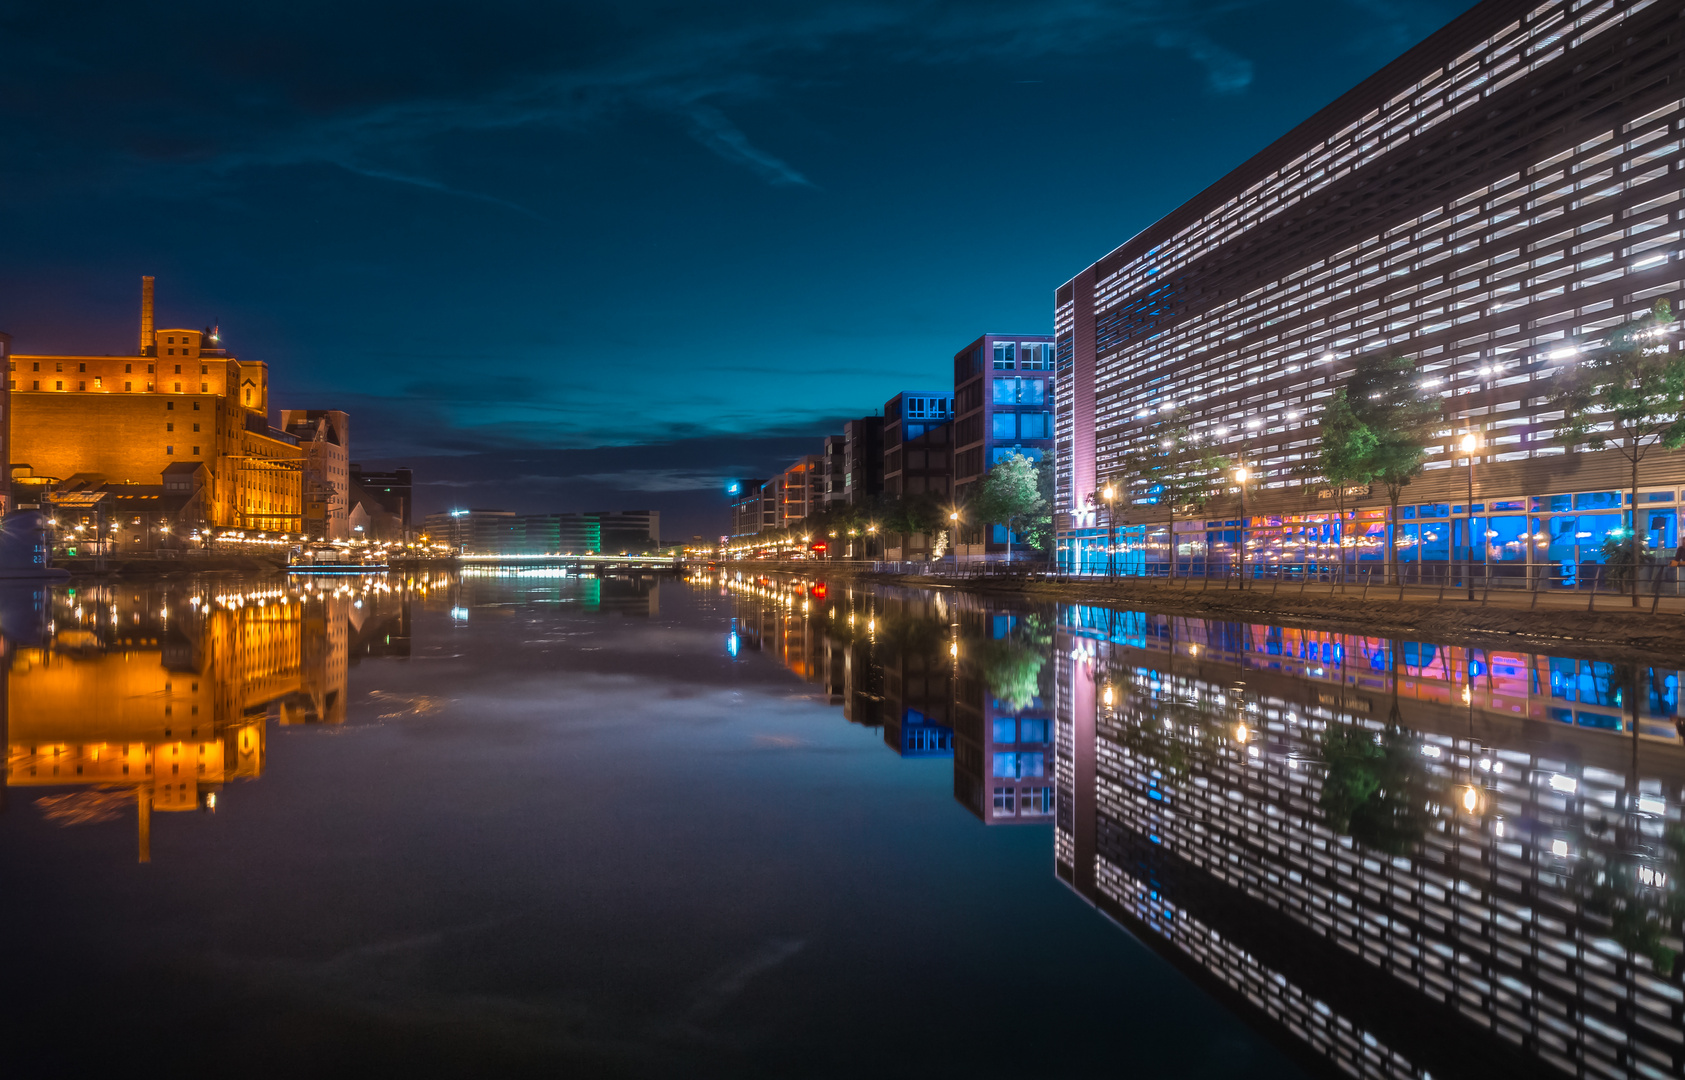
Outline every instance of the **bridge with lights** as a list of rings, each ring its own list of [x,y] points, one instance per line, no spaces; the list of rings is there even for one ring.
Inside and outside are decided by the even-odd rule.
[[[684,571],[687,565],[683,558],[657,554],[627,555],[549,553],[545,554],[462,554],[454,557],[462,571],[502,574],[570,574],[597,575],[633,572],[650,573],[675,573]]]

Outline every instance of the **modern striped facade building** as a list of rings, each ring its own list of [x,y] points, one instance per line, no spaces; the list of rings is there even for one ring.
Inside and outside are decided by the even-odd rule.
[[[1059,559],[1068,569],[1088,569],[1113,537],[1101,494],[1164,411],[1180,409],[1215,450],[1247,464],[1259,482],[1247,502],[1258,561],[1309,560],[1322,544],[1356,541],[1377,560],[1390,542],[1409,560],[1470,556],[1517,566],[1598,561],[1604,526],[1619,521],[1628,466],[1618,452],[1583,453],[1558,441],[1550,399],[1554,375],[1600,345],[1610,329],[1681,293],[1685,174],[1685,11],[1657,0],[1487,0],[1445,27],[1186,204],[1077,275],[1055,292]],[[1355,521],[1337,522],[1325,490],[1303,468],[1317,451],[1319,411],[1361,355],[1372,352],[1410,357],[1445,400],[1446,424],[1425,473],[1405,493],[1409,513],[1387,523],[1381,492],[1357,497]],[[1685,455],[1657,453],[1647,462],[1640,524],[1656,547],[1676,544]],[[1184,559],[1221,555],[1240,509],[1232,498],[1178,528],[1176,549]],[[1165,561],[1163,514],[1138,497],[1116,519],[1136,564]],[[1470,459],[1456,448],[1468,433],[1477,435],[1475,499],[1463,497]]]

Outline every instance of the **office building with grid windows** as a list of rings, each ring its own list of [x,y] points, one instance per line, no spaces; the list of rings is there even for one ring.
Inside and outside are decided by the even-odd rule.
[[[965,504],[985,473],[1006,455],[1016,453],[1038,461],[1053,450],[1052,399],[1047,389],[1054,368],[1055,348],[1052,336],[988,335],[982,336],[955,354],[955,428],[954,479],[956,503]],[[973,522],[962,528],[954,549],[959,558],[977,558],[1006,551],[1006,527]]]
[[[1150,492],[1137,492],[1109,512],[1101,492],[1125,477],[1125,458],[1149,444],[1154,418],[1179,409],[1207,446],[1248,466],[1256,481],[1246,500],[1255,566],[1310,566],[1343,548],[1377,564],[1392,544],[1406,566],[1474,559],[1526,581],[1544,566],[1571,585],[1602,559],[1602,541],[1626,508],[1627,463],[1619,452],[1564,445],[1551,403],[1555,375],[1604,344],[1610,331],[1681,293],[1685,173],[1685,20],[1678,5],[1644,0],[1490,0],[1477,5],[1197,196],[1058,288],[1055,301],[1058,554],[1067,570],[1087,571],[1106,558],[1139,572],[1164,572],[1172,550],[1188,569],[1235,558],[1239,505],[1233,495],[1208,506],[1205,520],[1178,523],[1174,544]],[[1317,455],[1320,410],[1362,355],[1406,356],[1444,399],[1445,422],[1396,522],[1389,520],[1379,485],[1341,519],[1328,492],[1306,467]],[[1638,524],[1656,549],[1675,545],[1685,455],[1656,452],[1646,463]]]

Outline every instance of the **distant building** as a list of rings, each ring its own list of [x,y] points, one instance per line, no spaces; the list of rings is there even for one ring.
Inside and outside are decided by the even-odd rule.
[[[303,534],[314,540],[344,540],[353,538],[348,519],[351,503],[349,454],[351,421],[345,412],[333,410],[281,410],[281,428],[298,440],[305,452],[303,479]]]
[[[954,414],[954,394],[937,391],[909,392],[896,395],[885,404],[883,417],[884,491],[889,497],[930,494],[945,503],[951,499],[952,453],[951,425]]]
[[[606,554],[641,553],[659,548],[659,511],[652,510],[524,515],[505,510],[469,509],[427,515],[423,528],[430,544],[443,544],[463,554],[482,555]]]
[[[306,454],[296,437],[268,425],[268,365],[229,356],[215,328],[153,330],[152,277],[143,278],[140,342],[135,352],[123,355],[9,354],[7,360],[9,460],[21,502],[41,503],[44,491],[72,477],[84,477],[84,487],[159,487],[169,467],[187,461],[205,465],[190,475],[206,488],[191,501],[200,519],[182,524],[294,534],[303,528],[303,476]]]
[[[820,489],[816,509],[844,503],[846,499],[846,435],[839,434],[826,436],[823,441],[821,456],[821,476]]]
[[[868,506],[881,495],[884,487],[883,468],[883,418],[874,416],[849,421],[844,424],[845,463],[844,480],[844,498],[850,505]]]
[[[954,401],[953,394],[926,392],[904,392],[887,402],[884,409],[884,495],[886,499],[923,498],[944,509],[952,505],[952,422]],[[885,557],[896,560],[918,560],[930,558],[935,550],[936,536],[922,533],[906,534],[884,532]]]
[[[446,546],[460,554],[508,554],[516,545],[518,535],[520,546],[525,544],[525,526],[514,511],[486,509],[469,509],[430,514],[424,519],[423,530],[430,544]]]
[[[763,514],[762,489],[766,481],[762,479],[744,479],[732,483],[727,489],[731,499],[731,523],[730,536],[734,538],[756,535],[771,527]]]
[[[1056,800],[1051,699],[1035,694],[1016,700],[998,696],[989,677],[969,655],[962,663],[954,703],[954,793],[957,800],[986,824],[1045,824],[1051,822]],[[1018,614],[986,611],[964,613],[968,641],[1006,639],[1017,627]],[[987,631],[980,636],[969,632],[974,628]]]
[[[600,528],[601,546],[598,550],[608,553],[639,553],[660,548],[660,512],[655,510],[628,510],[612,512],[588,512],[582,516],[597,522]]]
[[[1004,457],[1015,452],[1038,461],[1053,450],[1051,382],[1054,368],[1054,337],[983,335],[954,356],[955,384],[954,486],[956,503],[965,504],[986,472]],[[975,557],[1006,550],[1007,530],[1003,526],[970,521],[961,531],[955,550],[960,557]]]
[[[402,468],[384,472],[367,470],[353,462],[350,466],[351,502],[362,505],[365,531],[370,539],[407,540],[411,532],[413,478],[412,469]]]

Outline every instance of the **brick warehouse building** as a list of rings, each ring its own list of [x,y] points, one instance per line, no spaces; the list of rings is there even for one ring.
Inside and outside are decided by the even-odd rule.
[[[184,524],[295,534],[303,525],[302,472],[305,455],[298,438],[268,425],[268,365],[230,356],[213,330],[153,329],[153,278],[143,278],[140,342],[134,355],[99,356],[13,353],[8,360],[11,477],[19,491],[104,488],[117,503],[126,495],[186,495],[174,512]],[[129,537],[149,549],[154,536]]]
[[[1678,5],[1638,0],[1554,0],[1543,4],[1490,0],[1467,12],[1179,208],[1061,286],[1055,301],[1058,554],[1066,569],[1093,570],[1106,558],[1109,518],[1099,493],[1123,476],[1124,457],[1144,445],[1161,410],[1182,408],[1211,446],[1261,475],[1248,504],[1254,564],[1308,563],[1341,541],[1377,565],[1391,541],[1405,566],[1473,557],[1520,576],[1529,567],[1560,564],[1565,578],[1600,560],[1602,537],[1620,526],[1628,464],[1618,452],[1577,453],[1557,442],[1549,399],[1555,374],[1657,298],[1680,298],[1685,23]],[[1342,529],[1320,484],[1300,471],[1316,453],[1319,409],[1365,351],[1407,355],[1445,398],[1446,426],[1396,523],[1389,523],[1378,485]],[[1685,455],[1657,452],[1646,462],[1639,525],[1657,548],[1676,544]],[[1137,502],[1118,513],[1120,556],[1130,570],[1163,570],[1168,549],[1163,510]],[[1238,507],[1231,496],[1207,509],[1208,520],[1178,523],[1176,549],[1187,568],[1207,557],[1233,560]],[[1473,462],[1455,448],[1466,433],[1479,438]],[[1472,463],[1476,498],[1465,498]]]

